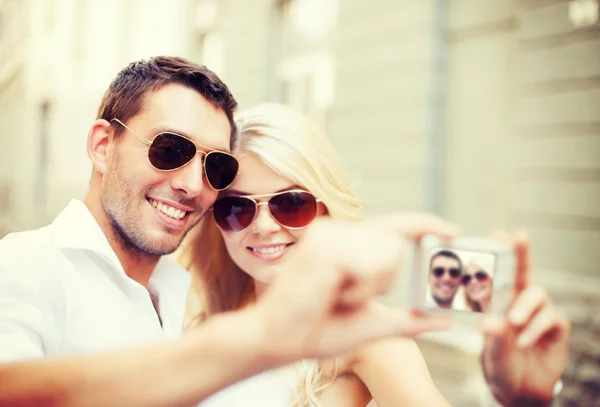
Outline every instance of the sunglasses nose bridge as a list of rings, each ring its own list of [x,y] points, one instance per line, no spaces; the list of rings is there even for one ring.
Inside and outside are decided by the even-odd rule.
[[[205,187],[205,173],[204,166],[202,161],[198,162],[194,158],[175,170],[172,180],[173,188],[185,192],[187,196],[192,197],[198,196]]]
[[[192,160],[198,155],[200,155],[200,159],[202,164],[202,169],[203,175],[206,175],[206,158],[208,154],[208,153],[196,147],[196,151],[192,159]]]
[[[213,153],[213,151],[206,152],[197,147],[196,148],[196,152],[194,156],[195,157],[196,155],[200,155],[202,176],[205,177],[208,184],[211,188],[219,190],[219,188],[215,186],[213,186],[211,182],[207,173],[207,169],[206,158],[209,154]]]
[[[261,201],[259,202],[255,201],[256,207],[256,211],[253,223],[253,229],[256,233],[263,234],[267,234],[277,231],[282,228],[275,219],[272,214],[268,205],[268,201]],[[261,206],[267,206],[262,211]]]

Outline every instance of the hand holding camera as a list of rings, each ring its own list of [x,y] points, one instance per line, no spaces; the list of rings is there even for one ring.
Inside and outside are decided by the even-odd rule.
[[[547,406],[561,386],[560,377],[566,366],[570,339],[570,323],[563,313],[556,308],[543,288],[530,284],[531,267],[529,239],[523,231],[511,236],[506,232],[496,232],[493,238],[460,237],[446,241],[435,236],[425,236],[416,244],[413,266],[407,293],[410,306],[430,314],[447,313],[476,320],[476,326],[482,327],[485,338],[482,360],[484,375],[495,398],[505,406]]]

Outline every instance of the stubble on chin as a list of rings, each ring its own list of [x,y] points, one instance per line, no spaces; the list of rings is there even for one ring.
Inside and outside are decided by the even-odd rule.
[[[201,211],[202,215],[199,216],[197,220],[186,229],[176,241],[172,234],[178,231],[168,229],[166,230],[173,242],[167,245],[165,244],[162,245],[158,244],[153,247],[148,241],[145,246],[144,250],[150,254],[159,255],[167,255],[171,254],[177,250],[181,245],[184,240],[190,231],[194,229],[206,215],[206,211]],[[163,246],[159,247],[156,246]]]

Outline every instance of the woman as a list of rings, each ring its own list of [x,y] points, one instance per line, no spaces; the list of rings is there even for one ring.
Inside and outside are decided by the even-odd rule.
[[[317,216],[329,216],[351,222],[361,220],[362,204],[356,197],[329,141],[312,122],[292,108],[270,104],[263,104],[241,115],[236,121],[239,133],[232,150],[240,162],[240,171],[233,185],[221,194],[213,206],[212,211],[188,236],[179,253],[182,264],[191,272],[194,294],[190,296],[190,307],[194,310],[189,325],[197,324],[213,314],[241,308],[251,303],[263,293],[277,273],[285,271],[286,256],[302,238],[304,228]],[[252,400],[263,407],[304,406],[366,406],[373,396],[379,407],[405,405],[449,406],[431,380],[424,361],[413,340],[395,339],[369,345],[346,357],[331,361],[308,360],[252,378],[225,390],[204,402],[201,406],[251,405]]]
[[[461,281],[464,287],[464,296],[466,305],[469,310],[477,312],[488,312],[490,308],[492,293],[492,289],[493,281],[491,275],[485,270],[490,270],[485,259],[478,257],[473,257],[466,266]]]

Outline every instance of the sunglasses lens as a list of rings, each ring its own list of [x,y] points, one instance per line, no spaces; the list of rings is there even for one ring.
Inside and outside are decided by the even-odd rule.
[[[214,151],[207,154],[205,158],[205,168],[207,179],[212,187],[217,190],[223,190],[230,186],[233,182],[237,174],[239,165],[237,160],[231,155],[216,151]]]
[[[253,221],[256,211],[256,204],[251,200],[246,198],[232,196],[217,199],[213,206],[213,215],[216,222],[221,229],[226,232],[238,232],[248,227]]]
[[[483,281],[487,279],[488,277],[487,273],[486,273],[482,271],[479,271],[475,273],[475,277],[476,277],[478,281]]]
[[[449,271],[450,274],[452,278],[457,278],[459,277],[461,273],[460,269],[456,268],[451,268]]]
[[[278,222],[284,226],[294,228],[300,228],[306,226],[315,219],[317,212],[317,203],[316,199],[312,194],[305,192],[288,192],[272,197],[269,202],[269,208],[273,216]]]
[[[160,170],[172,170],[181,167],[193,159],[196,153],[196,147],[191,141],[178,135],[169,133],[160,133],[154,140],[149,150],[149,159],[151,164]]]
[[[467,275],[469,274],[465,275],[464,275],[462,279],[462,284],[466,286],[467,285],[469,284],[472,278],[471,275]]]
[[[434,276],[439,278],[440,277],[444,274],[444,268],[439,267],[435,267],[432,271],[432,272]]]

